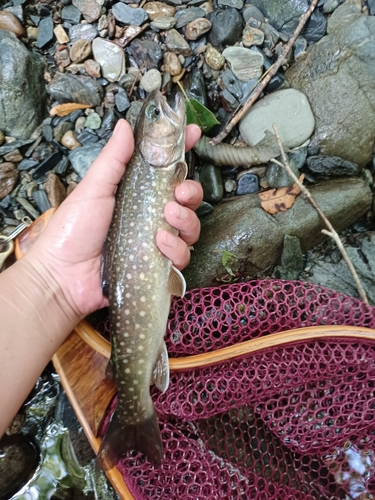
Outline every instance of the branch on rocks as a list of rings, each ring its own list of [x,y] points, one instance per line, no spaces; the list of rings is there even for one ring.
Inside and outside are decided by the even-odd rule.
[[[274,123],[273,127],[280,149],[283,160],[283,164],[275,159],[269,160],[285,169],[293,180],[298,186],[303,194],[309,201],[315,209],[329,230],[323,229],[321,232],[331,237],[337,245],[344,259],[347,264],[356,284],[359,295],[361,299],[364,303],[368,304],[368,300],[365,291],[362,286],[357,273],[349,257],[339,236],[327,218],[321,210],[309,191],[299,180],[293,172],[290,167],[287,160],[276,125]]]
[[[299,22],[293,35],[283,49],[280,55],[276,61],[266,73],[254,92],[246,103],[238,113],[236,112],[224,128],[218,135],[211,139],[211,144],[216,145],[220,143],[231,131],[238,122],[254,103],[272,78],[274,77],[279,69],[285,61],[288,53],[292,47],[307,21],[310,17],[318,2],[318,0],[313,0],[305,13],[301,15]]]

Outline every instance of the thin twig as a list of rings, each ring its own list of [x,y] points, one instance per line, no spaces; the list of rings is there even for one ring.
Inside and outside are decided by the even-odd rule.
[[[211,144],[216,145],[224,139],[257,99],[269,82],[276,74],[279,69],[285,61],[287,55],[304,26],[314,10],[319,0],[313,0],[308,9],[305,13],[301,15],[299,22],[293,35],[283,49],[275,63],[273,64],[268,73],[258,85],[255,91],[247,102],[239,112],[233,116],[224,128],[218,135],[211,139]]]
[[[317,212],[329,230],[323,229],[321,232],[331,237],[337,245],[344,259],[348,266],[356,284],[359,295],[361,299],[364,303],[368,304],[368,299],[359,279],[358,275],[350,259],[338,234],[333,227],[325,215],[321,210],[312,196],[310,192],[299,180],[293,172],[290,167],[287,160],[276,125],[274,123],[273,128],[278,142],[283,160],[283,163],[282,163],[274,159],[269,160],[284,168],[293,179],[304,195],[310,202]]]

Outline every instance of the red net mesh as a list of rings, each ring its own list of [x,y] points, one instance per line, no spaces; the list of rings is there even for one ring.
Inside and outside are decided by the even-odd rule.
[[[370,499],[375,491],[375,466],[373,453],[375,436],[375,344],[370,341],[326,338],[314,341],[299,342],[250,354],[207,367],[171,373],[171,384],[165,395],[152,387],[152,393],[163,437],[164,457],[162,469],[157,470],[139,454],[131,453],[117,465],[135,499],[278,499]],[[313,325],[345,325],[375,327],[375,309],[355,299],[306,283],[274,281],[253,281],[245,283],[190,291],[185,297],[173,303],[167,330],[167,345],[171,357],[184,356],[213,350],[271,333]],[[103,427],[104,433],[115,404],[114,400]]]

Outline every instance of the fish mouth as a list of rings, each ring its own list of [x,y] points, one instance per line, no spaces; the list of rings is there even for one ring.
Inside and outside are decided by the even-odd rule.
[[[174,106],[172,107],[167,103],[166,97],[161,95],[160,104],[161,109],[164,114],[167,118],[176,128],[180,128],[182,124],[185,113],[185,106],[184,97],[181,92],[177,92],[175,99]]]

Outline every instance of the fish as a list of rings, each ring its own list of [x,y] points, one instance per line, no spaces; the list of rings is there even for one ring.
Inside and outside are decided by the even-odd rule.
[[[141,110],[134,129],[134,152],[116,191],[114,212],[103,250],[102,279],[104,294],[108,296],[111,340],[111,357],[107,371],[108,376],[116,380],[118,401],[98,454],[104,464],[108,461],[115,465],[130,449],[139,451],[156,467],[160,467],[163,459],[163,446],[156,413],[150,394],[150,385],[155,384],[163,393],[167,390],[169,382],[168,355],[164,339],[172,295],[183,296],[187,287],[183,275],[157,247],[155,236],[160,229],[166,229],[175,234],[179,233],[167,223],[164,214],[165,204],[174,198],[175,187],[183,182],[188,174],[185,159],[185,140],[186,114],[184,98],[181,93],[176,94],[174,107],[170,107],[165,98],[158,89],[150,93]]]

